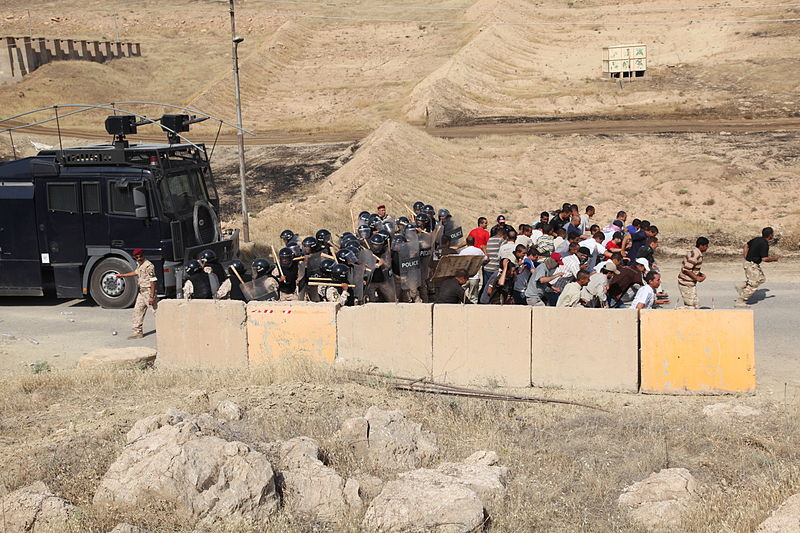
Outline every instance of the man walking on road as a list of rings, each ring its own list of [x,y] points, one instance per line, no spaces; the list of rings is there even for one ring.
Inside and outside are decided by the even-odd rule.
[[[699,237],[696,242],[696,247],[689,251],[684,258],[682,263],[682,267],[678,277],[679,290],[683,301],[683,308],[690,309],[697,309],[699,305],[699,301],[696,287],[698,283],[705,281],[706,277],[700,270],[702,263],[704,253],[709,249],[709,240],[704,237]]]
[[[744,268],[746,279],[744,283],[735,285],[739,296],[734,305],[736,307],[748,307],[747,301],[753,294],[758,286],[764,283],[766,279],[761,267],[761,262],[775,262],[780,258],[773,256],[769,256],[769,241],[774,238],[774,231],[772,227],[767,227],[762,230],[762,236],[754,238],[747,242],[744,247]]]
[[[138,248],[133,251],[132,255],[138,265],[134,271],[122,274],[117,274],[116,278],[138,277],[138,293],[134,307],[132,325],[132,333],[127,339],[137,339],[143,337],[143,322],[148,306],[155,312],[157,307],[156,294],[157,288],[157,279],[155,273],[154,265],[144,257],[144,252],[142,248]]]

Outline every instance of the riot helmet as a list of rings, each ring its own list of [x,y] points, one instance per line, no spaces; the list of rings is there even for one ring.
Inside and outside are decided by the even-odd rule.
[[[213,250],[209,249],[204,249],[206,250],[201,251],[199,255],[198,254],[198,259],[203,261],[207,264],[208,263],[212,263],[216,262],[217,258],[216,254]]]
[[[358,256],[352,249],[344,248],[339,250],[336,254],[337,259],[341,263],[356,264],[358,261]]]
[[[282,265],[290,265],[292,262],[295,256],[294,252],[289,247],[279,250],[279,260]]]
[[[357,256],[358,256],[363,248],[361,244],[357,241],[352,241],[343,247],[343,248],[351,251]]]
[[[280,233],[280,238],[284,243],[288,243],[294,240],[295,234],[293,231],[294,230],[286,229]]]
[[[367,211],[363,211],[358,215],[358,219],[357,221],[359,225],[367,224],[370,216],[370,213]]]
[[[368,239],[372,233],[372,229],[367,225],[364,224],[359,226],[357,231],[358,235],[359,238],[364,239]]]
[[[376,230],[381,229],[382,225],[382,220],[379,215],[375,214],[371,214],[369,218],[369,222],[368,223],[370,227],[374,230]]]
[[[321,229],[316,232],[315,239],[320,243],[326,244],[330,243],[332,234],[326,229]]]
[[[302,248],[304,253],[308,254],[317,251],[318,246],[318,242],[316,238],[310,236],[303,239],[302,244]]]
[[[413,210],[415,214],[422,212],[422,211],[425,206],[424,202],[418,201],[413,203]]]
[[[201,264],[198,260],[191,260],[186,266],[185,270],[188,275],[193,275],[201,272],[203,268]]]
[[[257,279],[269,273],[273,269],[272,265],[270,261],[264,258],[258,258],[253,261],[252,265],[252,269],[256,276]],[[283,248],[280,253],[283,253],[285,249],[289,255],[289,260],[291,260],[291,251],[287,248]]]
[[[410,221],[407,217],[403,216],[402,216],[397,219],[396,223],[398,227],[398,229],[402,229],[410,225]]]
[[[426,204],[421,211],[430,217],[433,218],[435,214],[435,210],[433,206],[429,204]]]
[[[392,235],[389,231],[384,229],[377,232],[377,234],[383,235],[385,239],[385,242],[390,243],[392,239]]]
[[[421,212],[414,216],[415,222],[417,227],[422,229],[427,230],[430,220],[427,214]]]
[[[303,255],[303,251],[300,246],[300,245],[295,242],[290,242],[285,249],[289,250],[293,257],[299,257]]]
[[[349,283],[349,276],[350,270],[348,266],[344,264],[339,263],[334,265],[331,269],[330,274],[331,280],[336,283]]]
[[[324,258],[320,263],[320,273],[325,277],[330,277],[330,272],[332,267],[336,264],[335,260],[328,258]]]
[[[441,220],[441,218],[446,218],[451,216],[449,210],[445,209],[440,209],[438,212],[438,216]]]
[[[385,249],[386,241],[386,237],[378,232],[370,237],[369,242],[370,249],[375,255],[379,255],[383,253]]]
[[[228,266],[229,269],[234,270],[237,272],[241,275],[245,273],[245,267],[243,262],[239,259],[233,259]]]

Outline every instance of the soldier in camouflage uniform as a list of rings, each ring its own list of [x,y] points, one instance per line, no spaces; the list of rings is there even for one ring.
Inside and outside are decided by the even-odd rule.
[[[132,333],[127,339],[137,339],[143,337],[143,323],[146,312],[149,306],[155,313],[157,306],[156,292],[157,290],[157,280],[154,266],[149,260],[145,259],[143,249],[137,247],[132,254],[138,265],[134,271],[122,274],[116,274],[117,278],[138,277],[138,292],[134,308],[132,323]]]

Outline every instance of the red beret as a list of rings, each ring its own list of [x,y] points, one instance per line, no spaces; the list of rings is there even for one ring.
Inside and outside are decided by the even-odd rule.
[[[140,256],[138,255],[144,256],[144,250],[141,248],[137,248],[133,250],[132,255],[135,256]]]

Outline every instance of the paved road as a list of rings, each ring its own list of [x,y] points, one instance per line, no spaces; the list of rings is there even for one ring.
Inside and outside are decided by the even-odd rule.
[[[489,135],[518,135],[626,134],[709,132],[745,132],[790,131],[800,130],[800,117],[753,119],[707,119],[688,117],[671,119],[652,119],[648,118],[611,120],[607,119],[573,120],[561,120],[505,122],[436,128],[426,128],[420,124],[415,125],[433,136],[449,138],[468,138]],[[283,130],[256,131],[254,136],[245,136],[245,142],[249,145],[274,145],[345,142],[358,142],[369,134],[372,130],[361,130],[318,132],[295,132]],[[62,136],[107,141],[108,135],[100,131],[75,128],[61,128]],[[31,134],[57,136],[57,129],[48,125],[40,125],[16,131]],[[164,142],[163,135],[145,134],[135,135],[137,142]],[[234,145],[238,142],[235,134],[222,134],[217,141],[222,145]],[[214,143],[215,135],[191,134],[190,138],[195,142]],[[18,126],[24,123],[15,120],[0,123],[0,129]]]
[[[72,366],[84,353],[99,347],[121,347],[133,345],[156,346],[153,317],[149,313],[145,325],[146,338],[128,342],[131,310],[104,310],[82,300],[65,300],[30,298],[1,298],[0,303],[0,334],[13,335],[14,339],[0,335],[0,372],[24,369],[25,365],[38,360],[47,361],[54,369]],[[753,297],[756,302],[752,307],[755,314],[757,365],[759,394],[771,394],[782,400],[785,388],[790,395],[800,395],[800,356],[796,347],[800,341],[800,322],[795,308],[800,302],[800,284],[783,281],[769,282]],[[711,277],[700,288],[701,306],[722,309],[731,309],[735,295],[732,280],[714,281]],[[668,278],[665,285],[676,303],[678,294],[676,283]],[[28,339],[37,340],[38,344],[31,343]]]

